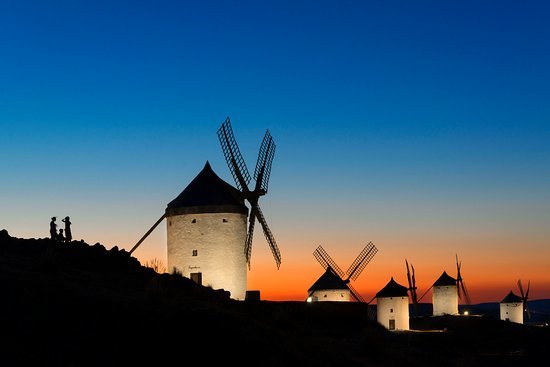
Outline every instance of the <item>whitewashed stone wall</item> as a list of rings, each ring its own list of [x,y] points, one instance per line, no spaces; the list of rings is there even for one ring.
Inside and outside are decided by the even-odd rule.
[[[447,286],[437,286],[433,287],[433,316],[439,316],[447,314],[452,315],[458,315],[458,298],[457,287],[452,285]]]
[[[244,301],[247,287],[247,267],[244,247],[247,231],[247,216],[243,214],[231,213],[208,213],[204,214],[186,214],[167,217],[167,227],[168,271],[172,272],[175,267],[183,276],[191,278],[191,273],[202,273],[202,285],[211,287],[215,289],[223,289],[230,292],[231,298]],[[195,249],[197,256],[192,256]]]
[[[409,298],[404,296],[402,297],[383,297],[377,298],[377,322],[388,329],[390,325],[390,320],[395,320],[395,330],[409,330]]]
[[[523,324],[523,302],[514,302],[512,303],[500,303],[500,319],[505,320],[521,324]]]
[[[313,300],[320,302],[325,301],[330,301],[349,302],[351,297],[349,289],[338,289],[336,290],[320,290],[313,292],[312,296]]]

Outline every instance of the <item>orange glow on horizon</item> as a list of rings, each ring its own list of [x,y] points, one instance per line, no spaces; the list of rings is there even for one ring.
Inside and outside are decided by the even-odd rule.
[[[322,275],[324,270],[312,255],[319,243],[343,270],[347,269],[369,240],[377,246],[378,252],[352,285],[367,302],[393,277],[399,284],[407,286],[405,258],[414,266],[418,297],[422,296],[444,270],[452,277],[456,277],[455,253],[462,262],[461,273],[470,296],[472,303],[499,302],[511,290],[518,295],[517,279],[521,279],[525,288],[531,280],[530,300],[550,298],[550,251],[544,236],[528,238],[521,236],[507,236],[504,241],[501,237],[476,234],[466,236],[450,235],[415,236],[378,234],[366,239],[359,234],[345,235],[337,241],[334,235],[319,242],[320,235],[316,233],[286,233],[280,231],[276,233],[282,256],[282,265],[278,270],[270,250],[262,236],[256,238],[253,246],[251,268],[248,274],[248,290],[260,290],[262,299],[277,301],[306,301],[308,288]],[[74,239],[84,238],[90,245],[99,242],[109,249],[116,245],[129,251],[153,223],[146,223],[131,236],[123,236],[114,230],[98,232],[92,228],[87,232],[75,231]],[[161,223],[132,255],[144,264],[156,258],[167,265],[165,224]],[[528,241],[530,251],[524,251],[518,244]],[[431,303],[431,291],[420,302]]]

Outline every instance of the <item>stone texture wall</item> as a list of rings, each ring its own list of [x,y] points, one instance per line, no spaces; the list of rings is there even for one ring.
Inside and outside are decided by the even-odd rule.
[[[447,314],[452,315],[458,315],[458,298],[457,287],[452,285],[448,286],[441,286],[433,287],[433,293],[432,297],[433,301],[433,316],[439,316]]]
[[[503,320],[509,319],[507,320],[516,323],[523,324],[523,302],[516,302],[512,303],[500,303],[500,319]]]
[[[183,276],[191,278],[191,273],[202,273],[202,285],[209,286],[215,289],[224,289],[230,292],[233,299],[244,300],[247,286],[247,267],[244,249],[247,231],[247,216],[243,214],[229,213],[208,213],[204,214],[186,214],[167,217],[167,226],[168,272],[172,272],[175,267]]]
[[[409,297],[382,297],[377,299],[377,322],[389,330],[389,320],[395,320],[395,330],[409,330]]]
[[[335,301],[350,302],[350,291],[346,289],[338,289],[336,290],[325,290],[315,291],[312,295],[312,297],[316,297],[316,301],[320,302],[325,301]]]

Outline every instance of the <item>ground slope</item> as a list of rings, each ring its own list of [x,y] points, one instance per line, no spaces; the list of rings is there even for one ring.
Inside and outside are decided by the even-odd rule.
[[[250,366],[395,366],[405,364],[416,366],[485,366],[530,365],[546,353],[545,348],[550,345],[550,329],[509,324],[488,317],[424,317],[411,320],[411,325],[422,332],[388,332],[369,318],[369,306],[360,303],[240,302],[229,299],[225,291],[200,286],[177,274],[159,274],[143,266],[126,252],[115,247],[109,250],[100,244],[90,245],[80,241],[63,244],[47,239],[23,239],[10,237],[6,231],[0,231],[0,282],[4,287],[0,304],[1,343],[0,354],[5,365],[76,366],[128,366],[182,364],[236,364]]]

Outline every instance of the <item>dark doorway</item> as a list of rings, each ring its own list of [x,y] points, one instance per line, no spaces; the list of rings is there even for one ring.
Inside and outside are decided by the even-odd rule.
[[[202,285],[202,273],[198,272],[200,273],[191,273],[190,276],[191,280],[192,280],[196,283],[200,285]]]
[[[395,330],[395,320],[389,320],[389,330]]]

